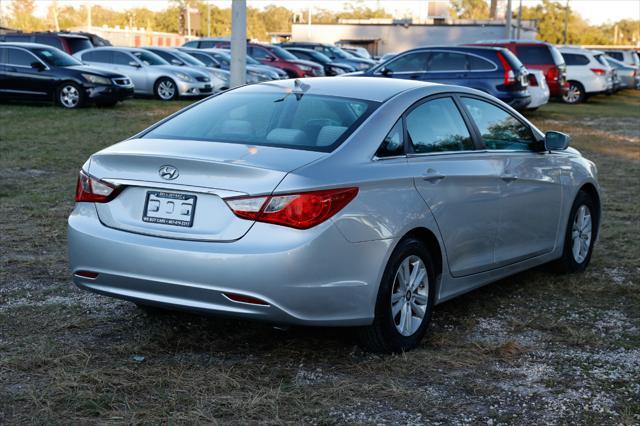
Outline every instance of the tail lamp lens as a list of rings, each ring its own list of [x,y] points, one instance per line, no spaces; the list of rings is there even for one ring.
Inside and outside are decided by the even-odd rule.
[[[227,203],[236,216],[241,218],[280,225],[300,229],[308,229],[321,223],[333,216],[348,204],[358,194],[358,188],[352,187],[299,193],[257,197],[248,197],[228,199]]]
[[[76,188],[75,201],[78,202],[91,202],[104,203],[109,201],[117,195],[117,190],[118,188],[106,182],[100,180],[92,176],[81,170],[79,174]]]
[[[504,71],[504,84],[507,85],[512,84],[516,82],[515,74],[511,66],[503,54],[499,52],[498,51],[497,55],[503,67]]]
[[[606,70],[605,69],[593,68],[590,70],[595,74],[599,76],[604,76],[606,74]]]

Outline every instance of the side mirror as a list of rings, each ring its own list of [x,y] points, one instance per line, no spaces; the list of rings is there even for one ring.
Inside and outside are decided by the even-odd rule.
[[[133,67],[140,68],[141,66],[140,64],[135,61],[129,61],[128,65]]]
[[[545,150],[550,151],[566,150],[569,146],[570,140],[570,136],[564,133],[555,131],[550,131],[545,133],[545,138],[544,142]]]
[[[385,67],[383,67],[380,71],[380,73],[384,76],[389,76],[393,74],[393,72],[389,69]]]
[[[39,71],[43,71],[45,68],[44,64],[38,61],[35,61],[31,63],[31,68],[35,69]]]

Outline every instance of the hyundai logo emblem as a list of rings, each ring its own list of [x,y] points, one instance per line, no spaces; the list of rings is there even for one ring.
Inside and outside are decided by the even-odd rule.
[[[172,180],[176,179],[179,175],[179,173],[178,169],[170,165],[165,165],[159,168],[159,176],[166,180]]]

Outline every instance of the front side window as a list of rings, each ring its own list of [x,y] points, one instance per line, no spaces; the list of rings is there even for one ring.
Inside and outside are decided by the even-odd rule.
[[[7,63],[10,65],[13,65],[25,67],[31,67],[32,62],[37,62],[37,59],[33,55],[26,51],[19,49],[8,48],[8,59]]]
[[[530,127],[524,124],[509,113],[502,109],[490,103],[472,98],[463,97],[462,101],[476,124],[487,149],[498,150],[533,150],[537,142]]]
[[[109,50],[105,50],[99,49],[101,50],[95,50],[87,52],[82,54],[82,58],[84,61],[102,63],[112,63],[112,52]]]
[[[144,138],[183,139],[282,147],[328,152],[332,151],[350,135],[379,104],[374,102],[357,99],[296,93],[289,90],[279,90],[266,86],[247,86],[243,88],[221,94],[187,110],[145,134]]]
[[[388,64],[384,64],[383,68],[393,73],[404,72],[426,72],[428,53],[426,52],[414,52],[402,56],[392,60]]]
[[[623,55],[621,52],[611,51],[607,51],[606,53],[613,58],[620,61],[623,61]]]
[[[131,62],[135,62],[135,60],[127,54],[122,52],[114,51],[113,54],[112,59],[114,64],[121,65],[125,65],[129,66]]]
[[[404,140],[402,120],[400,118],[395,124],[391,130],[387,135],[375,155],[380,158],[397,156],[404,155]]]
[[[467,70],[467,55],[449,52],[432,52],[429,62],[428,70],[432,72],[449,71],[463,71]]]
[[[570,66],[579,65],[587,65],[590,61],[585,55],[575,54],[566,53],[562,53],[562,55],[565,61],[566,65]]]
[[[249,52],[249,55],[259,60],[264,60],[271,57],[270,53],[265,49],[261,48],[254,47],[250,47],[248,48]]]
[[[35,42],[40,44],[44,44],[55,47],[62,50],[63,48],[62,42],[59,38],[52,36],[35,36]]]
[[[460,112],[451,98],[446,97],[425,102],[414,109],[406,116],[406,124],[410,145],[415,153],[428,153],[448,151],[474,150],[474,144],[469,131],[466,126]]]

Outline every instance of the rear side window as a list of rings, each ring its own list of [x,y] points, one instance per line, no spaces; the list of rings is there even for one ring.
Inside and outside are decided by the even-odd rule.
[[[145,138],[175,139],[187,139],[263,146],[272,146],[328,152],[332,151],[350,135],[380,103],[357,99],[297,93],[287,90],[276,90],[267,86],[245,86],[245,87],[216,96],[183,112],[144,135]]]
[[[580,65],[585,65],[589,64],[590,60],[584,55],[577,54],[563,53],[562,55],[565,61],[566,65],[570,66],[573,65],[579,66]]]
[[[487,60],[474,55],[468,55],[469,70],[474,71],[490,71],[496,69],[495,64]]]
[[[545,45],[524,45],[516,47],[516,54],[521,61],[525,64],[538,65],[547,65],[554,64],[555,62],[548,47]]]
[[[395,124],[391,130],[387,135],[375,155],[380,158],[404,155],[404,141],[402,119],[399,119]]]
[[[601,64],[605,66],[610,66],[606,60],[603,54],[596,54],[598,55],[594,55],[595,59]]]
[[[7,55],[8,55],[7,51],[8,49],[0,47],[0,64],[6,64],[8,59]]]
[[[607,51],[606,53],[613,58],[620,61],[623,61],[623,53],[621,52],[611,51]]]
[[[487,102],[472,98],[463,97],[462,101],[473,119],[481,135],[487,149],[498,150],[522,150],[527,151],[533,149],[536,143],[532,130],[513,116],[504,110],[494,105]]]
[[[28,52],[20,49],[8,48],[8,59],[7,63],[11,65],[21,66],[26,67],[31,67],[32,62],[37,62],[36,57]]]
[[[198,41],[190,41],[184,44],[183,43],[183,47],[199,48],[198,47]]]
[[[82,54],[82,59],[83,61],[103,63],[112,63],[112,56],[111,51],[105,50],[96,50],[88,52]]]
[[[428,71],[434,72],[445,71],[467,71],[467,55],[458,53],[446,52],[432,52],[428,64]]]
[[[455,151],[474,150],[474,145],[470,133],[457,107],[451,98],[441,98],[425,102],[414,109],[407,115],[406,122],[409,141],[415,153],[427,153],[449,151]]]
[[[4,36],[4,41],[9,42],[30,42],[31,40],[31,36],[21,35],[8,35]]]
[[[68,46],[69,46],[71,53],[75,53],[84,50],[92,48],[93,46],[90,41],[86,38],[65,37]]]
[[[63,46],[61,41],[59,38],[51,36],[35,36],[35,42],[38,43],[45,44],[63,50]]]
[[[426,71],[428,53],[424,52],[414,52],[396,58],[384,65],[384,69],[385,69],[394,73],[401,72],[422,72]]]
[[[200,41],[198,47],[201,48],[212,48],[216,47],[216,42],[211,40],[207,41]]]

